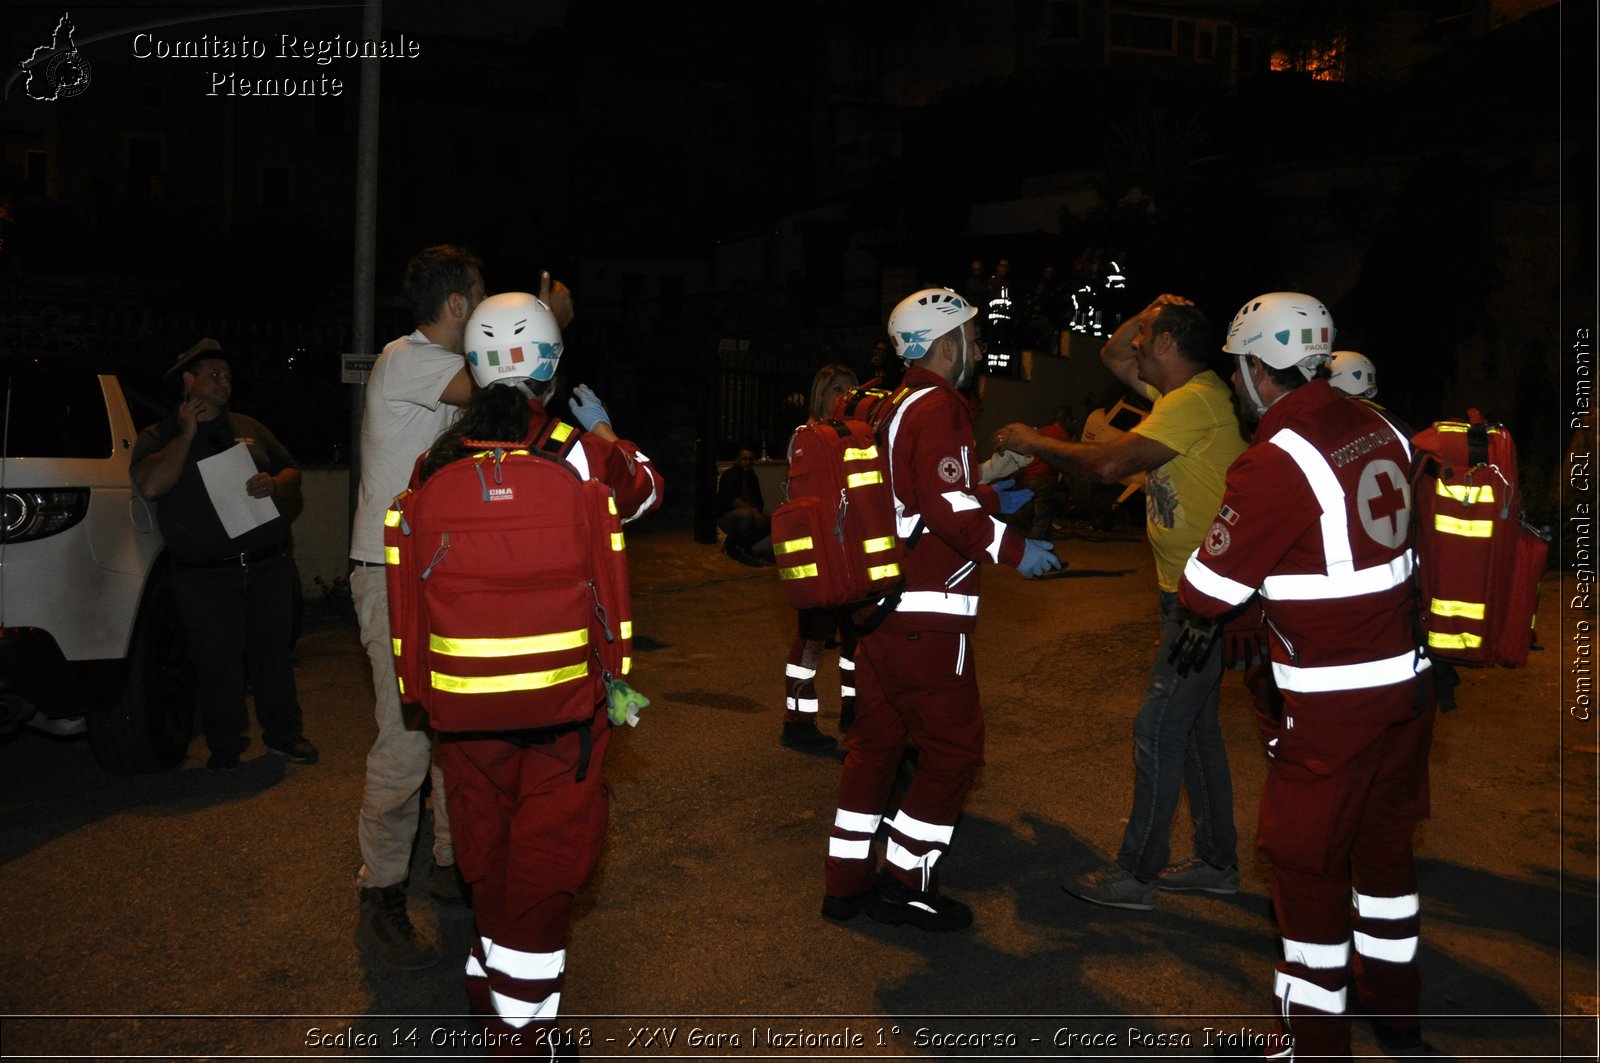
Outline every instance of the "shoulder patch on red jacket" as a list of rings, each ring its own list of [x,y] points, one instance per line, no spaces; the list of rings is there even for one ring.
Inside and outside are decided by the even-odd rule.
[[[939,477],[948,483],[955,484],[963,481],[961,463],[956,457],[948,456],[943,458],[938,461],[937,470]]]
[[[1231,533],[1221,518],[1213,522],[1204,541],[1204,548],[1209,556],[1218,556],[1224,553],[1231,544]]]

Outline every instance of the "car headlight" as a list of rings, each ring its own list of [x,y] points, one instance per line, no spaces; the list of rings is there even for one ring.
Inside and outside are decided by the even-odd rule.
[[[87,512],[90,495],[89,488],[68,488],[64,489],[9,489],[0,498],[3,503],[3,524],[0,528],[0,538],[7,542],[35,540],[59,533],[81,521]]]

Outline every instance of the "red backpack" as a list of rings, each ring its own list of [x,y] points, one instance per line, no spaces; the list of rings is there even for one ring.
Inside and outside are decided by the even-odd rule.
[[[420,458],[408,489],[396,497],[386,517],[385,550],[392,641],[401,699],[421,704],[439,731],[516,731],[586,724],[603,701],[611,678],[630,671],[632,638],[629,588],[622,528],[609,486],[586,478],[565,458],[579,442],[574,428],[553,418],[536,428],[522,445],[467,443],[485,449],[446,465],[422,482]]]
[[[1414,435],[1413,491],[1422,621],[1430,655],[1457,664],[1523,666],[1533,642],[1539,582],[1546,568],[1549,535],[1530,526],[1522,516],[1515,445],[1506,426],[1486,423],[1478,410],[1470,409],[1467,422],[1441,421]]]
[[[791,443],[787,499],[772,515],[772,539],[780,580],[788,604],[795,608],[848,607],[880,602],[880,614],[891,612],[904,583],[900,568],[903,551],[896,533],[896,517],[887,450],[879,434],[911,389],[903,387],[891,392],[863,386],[840,398],[830,419],[798,428]],[[906,544],[908,549],[921,531],[921,523]]]

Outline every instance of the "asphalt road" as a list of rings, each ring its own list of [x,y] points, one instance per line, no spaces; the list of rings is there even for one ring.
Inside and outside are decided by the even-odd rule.
[[[770,570],[744,569],[667,523],[632,531],[639,688],[655,699],[637,728],[618,735],[606,768],[615,790],[606,856],[574,926],[562,1012],[588,1059],[1207,1058],[1215,1032],[1267,1028],[1275,942],[1269,921],[1266,864],[1245,846],[1242,892],[1229,898],[1164,894],[1150,914],[1093,907],[1063,894],[1059,880],[1113,856],[1131,797],[1131,722],[1154,643],[1154,580],[1148,548],[1136,535],[1068,534],[1058,546],[1072,567],[1056,578],[1028,582],[1009,569],[987,572],[977,654],[988,719],[987,760],[941,872],[945,890],[972,903],[976,928],[947,936],[819,918],[822,859],[836,794],[838,763],[781,749],[782,664],[794,625]],[[459,969],[472,930],[470,914],[434,911],[416,874],[412,911],[450,958],[432,971],[397,973],[365,959],[354,945],[357,808],[372,729],[368,672],[351,623],[312,628],[298,646],[300,693],[322,763],[289,766],[253,746],[238,774],[209,775],[199,741],[180,770],[155,777],[103,777],[84,743],[24,732],[0,743],[0,1053],[17,1058],[406,1058],[474,1056]],[[1558,702],[1559,659],[1551,648],[1522,670],[1468,673],[1457,712],[1440,718],[1433,759],[1435,815],[1418,834],[1424,923],[1421,959],[1428,1037],[1447,1059],[1594,1058],[1596,1043],[1596,724],[1571,721]],[[1241,684],[1227,676],[1223,704],[1242,839],[1252,837],[1264,765]],[[836,677],[830,658],[821,675],[824,727],[837,720]],[[1556,586],[1548,584],[1540,631],[1560,632]],[[1186,807],[1174,836],[1174,859],[1189,855]],[[1378,1051],[1359,1023],[1357,1053]]]

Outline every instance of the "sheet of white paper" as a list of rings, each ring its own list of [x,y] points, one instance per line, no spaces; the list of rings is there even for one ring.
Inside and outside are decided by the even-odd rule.
[[[233,538],[278,517],[278,510],[271,498],[252,498],[245,491],[245,482],[258,471],[245,444],[240,443],[223,452],[199,461],[197,465],[211,501],[226,532]]]

